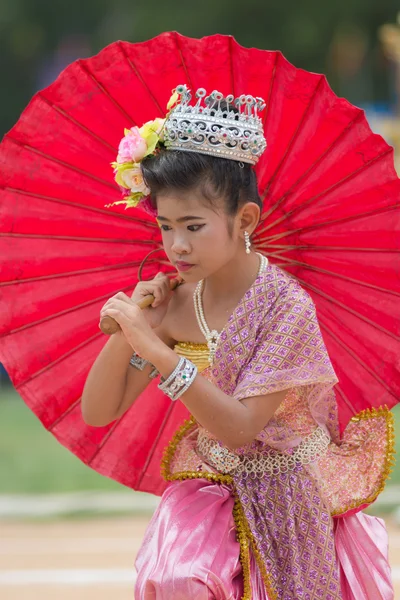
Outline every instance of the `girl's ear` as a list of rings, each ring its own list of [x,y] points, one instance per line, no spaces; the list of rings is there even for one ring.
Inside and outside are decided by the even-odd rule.
[[[248,202],[243,205],[240,209],[238,215],[240,226],[240,232],[243,233],[246,231],[251,235],[256,228],[258,224],[260,217],[260,208],[256,203],[252,202]]]

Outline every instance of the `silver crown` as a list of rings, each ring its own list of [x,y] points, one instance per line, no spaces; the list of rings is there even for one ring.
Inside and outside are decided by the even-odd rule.
[[[178,85],[176,91],[180,97],[179,103],[173,108],[167,116],[164,128],[164,141],[166,149],[196,152],[248,163],[256,164],[264,151],[267,145],[263,132],[263,124],[257,113],[265,108],[265,101],[261,98],[248,95],[242,95],[235,99],[233,95],[223,96],[222,92],[214,91],[207,97],[205,88],[199,88],[196,92],[197,103],[193,106],[189,104],[192,97],[191,92],[186,85]],[[204,97],[204,106],[201,104]]]

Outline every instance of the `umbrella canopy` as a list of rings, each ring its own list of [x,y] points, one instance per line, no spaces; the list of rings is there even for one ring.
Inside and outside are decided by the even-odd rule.
[[[264,128],[268,146],[256,168],[264,208],[261,221],[253,237],[254,247],[297,279],[314,299],[324,340],[340,382],[335,387],[342,430],[353,415],[366,408],[396,404],[400,395],[399,361],[400,349],[400,211],[399,207],[400,183],[393,166],[393,149],[369,128],[363,111],[333,93],[324,76],[297,69],[278,52],[243,48],[230,36],[216,35],[196,40],[171,32],[142,43],[115,42],[93,57],[71,63],[50,86],[38,92],[0,145],[0,246],[1,268],[0,299],[0,356],[18,392],[47,429],[82,460],[100,472],[136,489],[161,493],[165,485],[159,474],[161,454],[177,427],[189,413],[181,403],[173,403],[159,392],[154,381],[123,417],[104,429],[86,426],[81,418],[80,399],[87,373],[106,340],[97,327],[99,311],[105,300],[120,290],[130,293],[137,283],[139,266],[151,250],[146,277],[153,277],[158,270],[171,270],[162,251],[159,229],[152,217],[140,209],[104,208],[121,197],[109,163],[114,160],[124,129],[163,116],[172,89],[185,82],[191,89],[219,90],[224,94],[249,94],[265,98]]]

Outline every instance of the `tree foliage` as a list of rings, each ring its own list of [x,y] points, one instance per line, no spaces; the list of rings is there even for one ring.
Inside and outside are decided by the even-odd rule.
[[[192,3],[172,0],[168,2],[137,0],[69,0],[65,2],[53,0],[0,0],[0,71],[1,81],[0,132],[4,133],[13,125],[36,90],[51,82],[42,77],[45,71],[50,78],[64,65],[56,60],[62,44],[73,34],[82,41],[81,56],[94,54],[114,40],[141,41],[152,37],[163,31],[174,30],[196,38],[218,32],[232,34],[242,45],[282,51],[287,58],[297,66],[313,71],[327,73],[335,91],[349,96],[350,101],[358,101],[357,95],[366,101],[386,100],[390,92],[388,81],[390,71],[382,57],[377,36],[377,27],[386,22],[394,22],[398,8],[398,0],[335,0],[329,3],[318,0],[256,0],[221,2],[208,0]],[[337,37],[344,31],[356,31],[365,41],[366,51],[359,71],[365,75],[360,79],[352,78],[353,86],[348,87],[335,68],[332,53]],[[79,57],[71,54],[71,61]]]

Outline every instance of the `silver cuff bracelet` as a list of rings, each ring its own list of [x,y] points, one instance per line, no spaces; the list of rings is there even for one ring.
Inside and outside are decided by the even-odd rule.
[[[141,371],[143,371],[146,365],[151,363],[147,360],[141,357],[135,352],[134,353],[129,362],[130,365]],[[156,377],[159,373],[155,366],[154,365],[150,365],[153,367],[149,375],[149,378],[152,379]]]
[[[196,366],[189,360],[187,358],[181,357],[177,366],[167,379],[161,377],[161,381],[157,387],[172,399],[171,400],[175,401],[184,394],[193,382],[197,374],[198,370]]]

